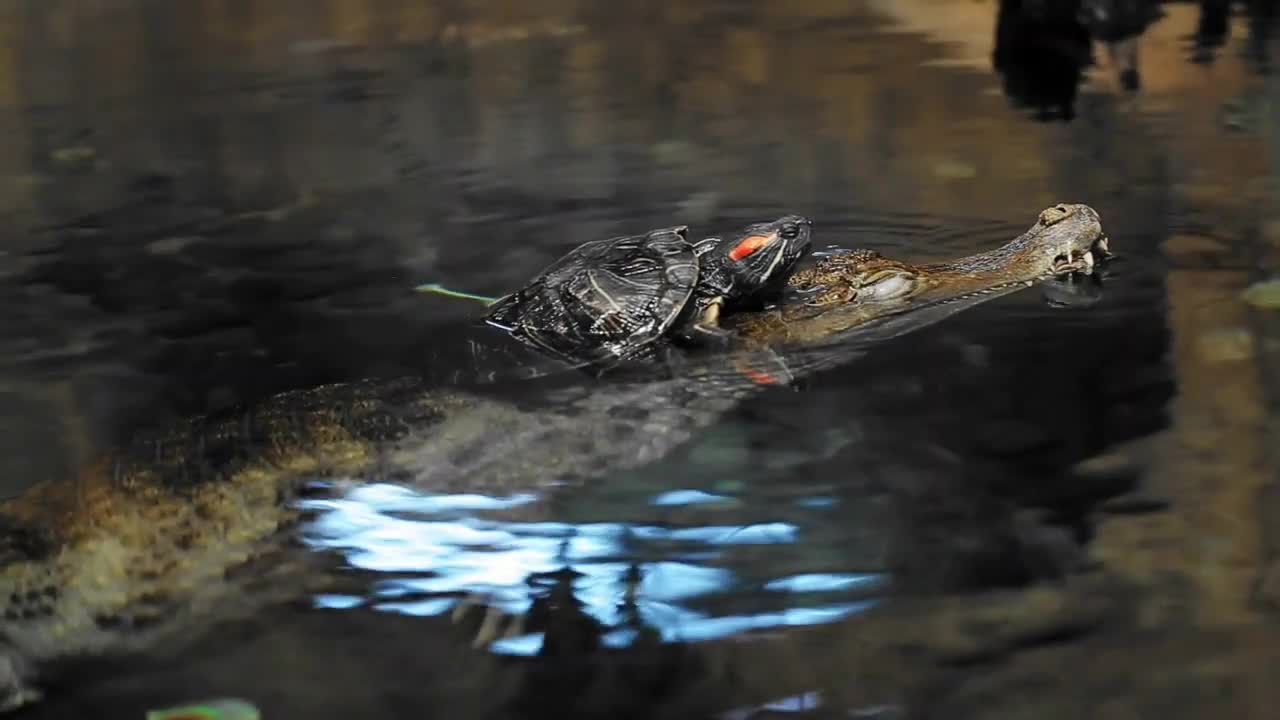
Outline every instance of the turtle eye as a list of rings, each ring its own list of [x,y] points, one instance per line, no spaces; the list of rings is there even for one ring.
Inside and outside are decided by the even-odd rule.
[[[750,235],[740,240],[729,253],[730,260],[737,261],[742,259],[751,255],[760,249],[770,244],[773,236],[759,235]]]
[[[795,239],[799,234],[799,230],[798,226],[792,223],[786,223],[783,227],[780,233],[782,238],[789,240]]]

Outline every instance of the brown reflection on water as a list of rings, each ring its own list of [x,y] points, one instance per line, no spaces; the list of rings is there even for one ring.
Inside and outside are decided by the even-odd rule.
[[[605,9],[599,3],[415,3],[392,0],[257,3],[204,1],[175,6],[153,3],[22,2],[10,6],[0,23],[14,41],[0,71],[4,116],[14,140],[0,170],[10,181],[1,206],[57,217],[111,205],[131,173],[176,172],[239,209],[284,201],[309,190],[338,192],[405,181],[395,167],[412,159],[429,166],[443,184],[463,173],[538,196],[605,197],[628,179],[689,194],[711,191],[735,201],[773,196],[776,202],[853,201],[933,213],[1004,217],[1009,190],[1019,188],[1019,206],[1038,207],[1065,193],[1089,194],[1051,178],[1058,132],[1026,123],[1017,113],[999,112],[1003,102],[986,78],[919,72],[919,64],[940,54],[927,44],[871,31],[885,19],[846,3],[663,3]],[[392,192],[422,190],[433,182],[411,181]]]
[[[1173,428],[1152,442],[1143,475],[1146,493],[1171,502],[1168,512],[1136,518],[1114,518],[1101,523],[1096,544],[1098,558],[1150,590],[1141,623],[1147,625],[1189,624],[1203,626],[1256,621],[1255,590],[1262,566],[1260,520],[1257,510],[1262,489],[1272,479],[1265,461],[1266,417],[1253,339],[1246,322],[1247,309],[1237,298],[1248,282],[1248,276],[1241,272],[1174,270],[1169,276],[1169,317],[1173,335],[1173,360],[1179,376],[1179,394],[1172,407]]]

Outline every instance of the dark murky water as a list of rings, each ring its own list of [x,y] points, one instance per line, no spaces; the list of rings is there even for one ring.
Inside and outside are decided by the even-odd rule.
[[[411,292],[422,281],[500,294],[585,240],[681,222],[707,233],[792,211],[814,218],[817,247],[873,247],[894,256],[935,260],[990,249],[1025,229],[1041,208],[1060,200],[1093,204],[1119,252],[1092,307],[1055,307],[1033,288],[884,344],[843,366],[752,397],[663,458],[563,494],[532,487],[444,494],[369,478],[341,478],[338,496],[309,499],[301,540],[342,583],[173,649],[70,663],[30,717],[142,717],[146,708],[224,694],[253,700],[268,718],[445,716],[636,717],[899,717],[932,712],[934,686],[911,687],[876,705],[854,657],[800,632],[846,624],[885,604],[1052,583],[1115,558],[1094,548],[1101,510],[1171,464],[1142,459],[1129,472],[1084,482],[1075,465],[1178,427],[1186,390],[1247,369],[1177,362],[1183,345],[1231,355],[1242,321],[1172,314],[1170,307],[1218,307],[1194,293],[1232,272],[1253,281],[1280,265],[1270,128],[1279,99],[1268,94],[1270,4],[1099,2],[1114,13],[1086,27],[1054,2],[658,2],[629,6],[574,0],[538,4],[353,0],[75,3],[30,0],[0,10],[7,51],[0,59],[0,209],[8,228],[0,247],[0,494],[14,498],[42,480],[74,476],[106,451],[190,416],[250,406],[277,392],[366,378],[449,373],[447,345],[476,306]],[[1231,612],[1206,600],[1195,626]],[[1215,468],[1229,475],[1234,449],[1220,446]]]

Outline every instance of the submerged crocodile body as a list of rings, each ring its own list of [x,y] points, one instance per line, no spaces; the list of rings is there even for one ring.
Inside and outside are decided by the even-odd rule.
[[[328,477],[393,480],[428,490],[505,493],[570,485],[657,460],[765,384],[835,366],[873,345],[1053,275],[1089,268],[1103,238],[1098,214],[1085,205],[1046,209],[1031,229],[1001,249],[941,265],[914,265],[862,251],[831,256],[796,274],[789,286],[799,297],[770,310],[726,317],[744,347],[728,354],[695,356],[665,376],[559,386],[523,404],[408,379],[344,384],[286,393],[243,413],[192,420],[151,439],[142,439],[72,478],[45,482],[0,507],[0,705],[14,707],[36,696],[29,689],[42,664],[62,657],[135,649],[273,598],[306,593],[290,579],[271,582],[274,553],[289,544],[287,528],[299,519],[294,499],[317,479]],[[245,593],[246,581],[261,587]]]

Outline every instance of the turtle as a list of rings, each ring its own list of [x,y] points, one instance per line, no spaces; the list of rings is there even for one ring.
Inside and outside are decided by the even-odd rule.
[[[754,223],[729,237],[710,237],[693,243],[686,225],[657,228],[644,233],[591,241],[576,247],[514,292],[492,303],[482,321],[557,357],[591,363],[647,357],[656,340],[665,339],[693,347],[726,347],[734,335],[719,324],[722,313],[754,307],[782,294],[788,277],[810,248],[811,220],[791,213],[770,222]]]

